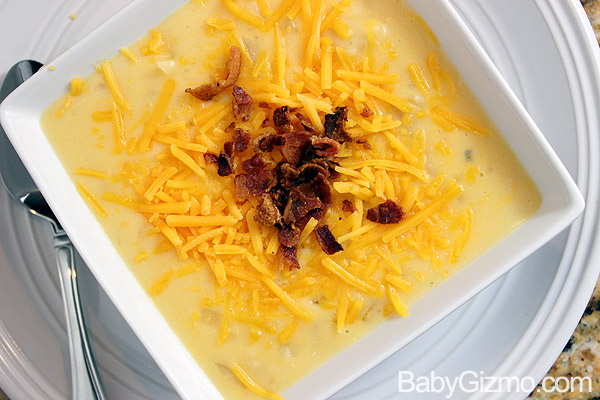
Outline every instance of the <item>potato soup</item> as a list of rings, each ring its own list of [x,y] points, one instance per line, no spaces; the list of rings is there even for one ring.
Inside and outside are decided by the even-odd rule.
[[[539,191],[443,52],[429,28],[403,1],[327,0],[205,0],[186,3],[145,36],[108,60],[98,60],[97,71],[87,77],[74,77],[69,91],[49,107],[42,118],[43,128],[60,159],[119,253],[181,341],[226,399],[273,398],[387,319],[407,317],[412,303],[509,234],[537,211],[542,201]]]

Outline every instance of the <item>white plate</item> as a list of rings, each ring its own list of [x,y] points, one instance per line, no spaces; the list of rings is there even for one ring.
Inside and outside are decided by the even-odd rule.
[[[598,132],[598,62],[590,30],[580,31],[585,18],[576,1],[563,3],[559,1],[541,2],[505,1],[500,4],[456,0],[457,5],[468,21],[475,21],[474,29],[497,63],[572,172],[579,169],[578,182],[589,200],[586,215],[572,230],[569,240],[565,245],[566,235],[555,240],[497,283],[380,366],[340,393],[340,397],[378,398],[395,394],[397,370],[410,370],[419,375],[433,369],[439,374],[453,376],[465,370],[485,371],[486,375],[498,374],[541,377],[567,340],[585,305],[597,276],[597,255],[591,253],[596,224],[597,203],[590,203],[597,195],[597,138],[588,136],[588,132]],[[0,225],[15,227],[3,231],[0,237],[3,252],[0,257],[0,384],[12,398],[60,398],[67,392],[65,347],[59,294],[54,279],[53,255],[47,241],[48,231],[8,203],[2,192]],[[116,0],[92,6],[82,2],[63,2],[32,9],[20,2],[0,3],[0,37],[16,38],[14,47],[1,49],[0,71],[6,71],[13,62],[25,57],[49,60],[126,2]],[[110,398],[167,398],[176,396],[92,278],[82,273],[87,289],[85,298],[91,321],[91,328]],[[35,41],[28,35],[28,27],[46,27]],[[520,18],[523,22],[519,30],[511,26]],[[70,13],[78,13],[74,22],[68,18]],[[33,239],[38,248],[30,246]],[[577,246],[577,257],[572,257]]]

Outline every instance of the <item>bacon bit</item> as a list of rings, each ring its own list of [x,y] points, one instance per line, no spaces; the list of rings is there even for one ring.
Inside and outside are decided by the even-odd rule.
[[[231,159],[229,155],[223,152],[221,152],[218,158],[217,164],[218,166],[217,172],[219,176],[227,176],[233,174],[234,172]]]
[[[364,149],[368,150],[372,150],[372,145],[366,140],[368,139],[357,139],[356,142],[358,144],[362,144]]]
[[[262,127],[260,128],[265,128],[269,126],[270,124],[271,126],[271,121],[267,118],[265,118],[262,122],[260,126]]]
[[[281,213],[275,205],[271,196],[267,194],[263,194],[261,204],[257,207],[255,216],[255,220],[260,224],[267,226],[273,226],[281,221]]]
[[[331,187],[326,177],[321,173],[317,173],[315,177],[311,180],[298,187],[310,196],[319,198],[323,204],[325,211],[332,203]]]
[[[290,271],[294,268],[299,269],[300,265],[297,256],[297,247],[287,247],[280,244],[278,253],[279,255],[279,264],[281,268],[289,268]]]
[[[278,187],[284,190],[286,195],[285,200],[286,201],[283,205],[284,208],[287,203],[287,199],[290,190],[300,184],[299,179],[299,169],[287,163],[281,163],[277,165],[278,174],[277,172],[278,180]]]
[[[242,174],[236,175],[234,179],[235,192],[236,198],[242,198],[257,197],[268,191],[276,182],[276,178],[272,170],[264,170],[256,173],[248,174]]]
[[[298,165],[308,149],[311,143],[311,139],[313,135],[309,132],[303,131],[293,131],[284,135],[285,141],[281,150],[283,156],[285,161],[294,166]]]
[[[333,179],[337,179],[340,175],[334,168],[340,165],[332,159],[315,158],[308,164],[304,164],[303,168],[316,170],[317,166],[321,168],[320,172],[322,172],[325,177]]]
[[[236,128],[236,122],[231,122],[224,130],[224,132],[231,134],[233,134],[233,133]]]
[[[348,109],[347,107],[337,107],[334,111],[334,113],[325,115],[324,130],[326,136],[335,140],[341,143],[348,142],[352,142],[353,138],[345,131],[345,122],[347,121]]]
[[[313,159],[312,162],[304,164],[298,169],[299,173],[298,177],[300,182],[307,183],[313,181],[319,173],[327,178],[330,174],[326,163],[322,163],[320,159]]]
[[[352,213],[358,210],[356,208],[355,206],[352,202],[346,199],[344,199],[342,205],[342,209],[344,212],[348,212]]]
[[[256,154],[252,157],[242,162],[242,169],[247,172],[252,173],[257,172],[265,168],[265,162]]]
[[[232,91],[233,98],[232,102],[233,112],[234,118],[245,122],[249,120],[253,107],[252,101],[252,97],[247,94],[244,89],[234,84]]]
[[[343,250],[342,246],[335,238],[329,229],[327,224],[316,228],[315,230],[317,241],[323,250],[327,255],[332,255],[338,252]]]
[[[308,197],[318,197],[324,203],[330,204],[330,191],[329,184],[327,180],[328,171],[320,165],[315,163],[304,164],[301,168],[297,168],[287,163],[281,163],[278,167],[278,184],[288,192],[295,188],[305,192]]]
[[[364,118],[368,118],[374,115],[375,114],[374,111],[369,108],[370,107],[365,106],[363,109],[363,110],[360,115],[364,117]]]
[[[214,163],[214,164],[218,163],[218,156],[212,153],[206,152],[208,153],[204,153],[204,158],[207,163]]]
[[[233,157],[234,149],[234,143],[231,141],[229,141],[224,143],[224,151],[229,157]]]
[[[267,102],[261,101],[260,103],[259,101],[258,107],[263,108],[269,109],[271,108],[269,104]]]
[[[229,72],[225,80],[223,85],[227,87],[234,85],[239,77],[241,70],[241,52],[237,46],[231,46],[230,51],[230,58],[227,65],[227,68]]]
[[[312,132],[316,132],[316,130],[309,120],[302,114],[298,112],[294,114],[298,120],[305,130]]]
[[[305,189],[304,191],[299,188],[293,188],[290,192],[287,204],[284,210],[283,217],[284,222],[289,223],[295,222],[306,216],[309,212],[323,207],[322,201],[312,193],[308,193]]]
[[[388,199],[386,202],[382,203],[376,207],[367,210],[367,219],[374,222],[382,224],[394,224],[400,222],[404,218],[405,214],[404,210],[393,201]]]
[[[320,164],[315,162],[311,162],[303,165],[299,168],[293,167],[288,164],[283,164],[281,167],[281,176],[287,181],[283,181],[289,188],[293,188],[297,187],[302,188],[307,184],[313,187],[318,186],[322,180],[327,178],[329,175],[329,171]],[[312,161],[319,161],[316,159]]]
[[[211,100],[215,96],[227,88],[234,85],[239,77],[241,69],[241,53],[238,47],[234,46],[231,46],[230,51],[230,57],[227,65],[228,73],[227,77],[223,80],[218,81],[214,83],[205,84],[195,88],[188,88],[184,91],[199,99],[205,101]]]
[[[283,106],[276,109],[273,113],[273,122],[276,128],[277,128],[282,132],[290,132],[294,129],[290,117],[290,111],[288,106]]]
[[[274,203],[280,212],[284,210],[288,200],[288,191],[281,186],[279,181],[277,185],[269,190],[269,194],[271,197]]]
[[[249,144],[252,139],[250,132],[247,131],[241,128],[235,128],[233,132],[233,136],[234,150],[237,152],[242,152],[246,150]]]
[[[271,152],[275,146],[279,146],[283,144],[285,139],[282,136],[273,134],[266,133],[257,137],[252,141],[252,145],[253,149],[256,154],[261,154],[265,152]]]
[[[296,247],[300,240],[301,231],[297,227],[290,225],[285,224],[279,230],[278,234],[278,238],[280,246],[291,247]]]
[[[330,157],[335,155],[339,152],[341,148],[340,143],[330,138],[318,137],[313,136],[311,139],[311,144],[313,152],[317,155],[321,157]]]

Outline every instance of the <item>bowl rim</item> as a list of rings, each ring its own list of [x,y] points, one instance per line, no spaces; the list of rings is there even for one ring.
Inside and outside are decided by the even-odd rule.
[[[130,4],[52,62],[56,69],[44,68],[9,96],[0,106],[0,121],[13,145],[57,215],[95,277],[153,357],[180,395],[185,398],[220,398],[219,394],[164,321],[127,266],[113,248],[113,254],[106,254],[106,240],[98,250],[91,248],[89,237],[108,239],[94,216],[77,193],[74,185],[47,141],[41,140],[39,147],[31,148],[32,140],[20,133],[27,129],[39,136],[35,125],[45,107],[40,108],[41,102],[28,103],[36,93],[39,86],[48,88],[48,80],[61,82],[52,86],[53,90],[64,89],[69,80],[64,79],[74,71],[83,76],[88,74],[80,72],[93,68],[89,60],[81,56],[91,44],[101,45],[94,51],[107,57],[140,37],[138,33],[116,44],[107,42],[102,36],[150,4],[161,4],[160,0],[139,0]],[[561,185],[561,203],[552,208],[539,211],[554,219],[551,226],[531,241],[528,248],[512,254],[501,268],[485,276],[478,276],[479,281],[460,297],[452,296],[453,300],[433,318],[411,317],[419,327],[401,341],[397,340],[384,351],[364,362],[361,368],[346,376],[344,380],[321,391],[320,395],[330,395],[402,347],[505,273],[517,263],[569,225],[584,210],[583,198],[569,174],[525,110],[452,6],[447,0],[428,0],[425,4],[436,3],[446,18],[452,19],[466,46],[513,109],[516,115],[528,129],[528,133]],[[126,276],[122,284],[117,284],[100,268],[107,260],[117,265]],[[161,333],[152,336],[145,327],[148,322],[136,317],[134,310],[148,310],[144,318],[157,325]],[[344,365],[347,361],[346,350],[324,365]],[[436,296],[451,291],[452,286],[442,284],[435,289]],[[179,0],[161,7],[174,10],[187,1]],[[144,22],[145,32],[161,21],[164,16],[153,22]],[[169,351],[161,350],[157,340],[167,340]],[[316,380],[299,381],[300,387],[312,386]],[[453,275],[452,280],[464,275],[469,265]],[[485,253],[502,253],[498,248],[506,239]],[[122,296],[125,290],[130,291],[137,299]],[[402,328],[401,320],[391,322]],[[545,195],[542,207],[548,203]],[[523,225],[514,232],[523,231]]]

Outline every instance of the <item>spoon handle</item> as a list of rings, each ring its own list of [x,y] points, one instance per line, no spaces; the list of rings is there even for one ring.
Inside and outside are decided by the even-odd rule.
[[[72,399],[79,400],[105,400],[100,377],[96,369],[94,358],[90,347],[80,303],[73,245],[64,233],[54,236],[54,243],[61,287],[63,301],[66,317],[71,367],[71,373]]]

